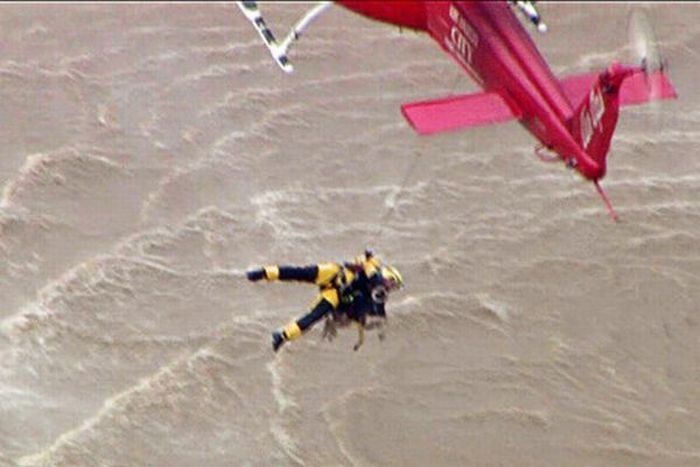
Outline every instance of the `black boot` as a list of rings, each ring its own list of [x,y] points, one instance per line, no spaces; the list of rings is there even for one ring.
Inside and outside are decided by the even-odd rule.
[[[282,332],[276,331],[275,330],[272,334],[272,343],[273,351],[277,353],[278,350],[284,342],[285,340]]]
[[[249,281],[251,281],[255,282],[265,278],[265,270],[262,268],[258,268],[256,269],[250,270],[246,272],[246,276]]]

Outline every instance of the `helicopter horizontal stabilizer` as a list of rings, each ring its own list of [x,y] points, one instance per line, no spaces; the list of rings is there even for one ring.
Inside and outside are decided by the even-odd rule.
[[[464,129],[470,127],[494,124],[520,118],[522,114],[517,110],[513,110],[498,93],[491,92],[452,96],[440,99],[417,102],[402,105],[402,113],[414,129],[420,134],[431,134]]]

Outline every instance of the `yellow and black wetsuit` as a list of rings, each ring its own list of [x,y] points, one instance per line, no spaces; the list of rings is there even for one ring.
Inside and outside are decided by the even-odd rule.
[[[345,313],[351,319],[364,324],[366,314],[385,316],[384,304],[375,302],[372,297],[372,288],[381,281],[380,270],[381,262],[369,253],[357,258],[352,263],[322,263],[306,266],[268,266],[248,273],[248,278],[253,281],[263,279],[270,281],[294,281],[312,283],[319,287],[319,293],[310,311],[302,317],[287,324],[281,332],[273,333],[273,347],[276,351],[284,341],[296,339],[326,315],[333,313]]]

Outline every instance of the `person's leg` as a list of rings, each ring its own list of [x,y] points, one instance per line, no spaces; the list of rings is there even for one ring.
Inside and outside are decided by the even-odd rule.
[[[340,271],[341,265],[334,263],[321,263],[316,265],[298,266],[281,265],[267,266],[249,271],[246,273],[249,280],[254,281],[265,279],[268,281],[295,281],[313,283],[322,286],[328,286]]]
[[[321,292],[318,297],[316,303],[308,313],[299,319],[288,324],[280,331],[273,332],[273,350],[277,351],[280,346],[287,340],[294,340],[301,336],[304,332],[312,327],[317,322],[330,313],[337,307],[339,302],[337,289],[326,289]]]
[[[264,275],[267,280],[272,281],[278,280],[281,281],[296,281],[314,283],[318,274],[318,265],[300,266],[295,266],[283,265],[281,266],[268,266],[264,267]]]

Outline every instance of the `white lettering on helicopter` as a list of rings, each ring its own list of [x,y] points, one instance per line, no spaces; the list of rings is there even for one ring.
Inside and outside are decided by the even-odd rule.
[[[460,13],[458,9],[453,5],[455,4],[450,4],[449,10],[449,14],[450,18],[461,31],[468,39],[475,49],[478,44],[479,38],[476,32]]]
[[[460,58],[464,58],[467,63],[471,64],[472,58],[473,49],[471,45],[464,34],[453,24],[450,31],[450,41],[452,45],[454,50],[459,54]]]
[[[584,148],[587,148],[592,138],[594,131],[600,130],[602,118],[605,111],[605,104],[599,86],[597,86],[590,91],[588,102],[588,106],[583,106],[579,118],[580,122],[581,136]]]
[[[445,36],[445,43],[447,47],[456,58],[462,63],[469,73],[478,83],[482,84],[482,79],[475,71],[472,66],[473,53],[479,43],[479,39],[477,33],[468,23],[453,4],[449,4],[449,16],[453,23],[450,27],[449,35]]]

